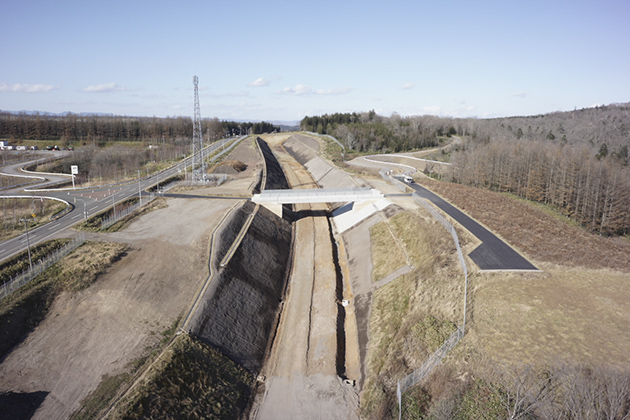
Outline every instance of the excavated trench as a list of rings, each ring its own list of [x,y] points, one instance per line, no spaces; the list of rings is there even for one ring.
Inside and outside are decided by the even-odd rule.
[[[332,248],[332,261],[334,265],[336,278],[335,287],[337,306],[337,352],[336,361],[337,375],[344,380],[347,379],[346,364],[346,340],[345,329],[346,313],[345,308],[342,303],[343,301],[343,276],[341,266],[339,261],[338,246],[333,234],[330,218],[327,217]]]
[[[265,209],[247,201],[233,212],[217,235],[217,240],[211,263],[213,276],[200,299],[200,304],[189,322],[189,332],[210,345],[255,374],[259,373],[265,361],[277,331],[291,269],[293,238],[293,223],[303,217],[326,217],[328,233],[332,246],[332,263],[334,267],[334,295],[336,302],[336,344],[335,365],[337,374],[341,379],[346,379],[345,310],[342,304],[343,294],[343,278],[331,225],[326,211],[286,211],[287,217],[280,219]],[[257,141],[265,162],[265,174],[260,185],[261,189],[280,189],[290,187],[282,168],[266,142],[259,138]],[[233,252],[227,264],[221,265],[228,252]],[[248,217],[251,221],[245,232],[240,232],[248,222]],[[236,249],[230,250],[237,240]]]

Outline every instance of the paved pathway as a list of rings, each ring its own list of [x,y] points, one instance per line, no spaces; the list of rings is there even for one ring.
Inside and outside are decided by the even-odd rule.
[[[417,184],[413,183],[409,185],[419,196],[430,201],[454,219],[483,243],[468,255],[481,270],[538,270],[535,266],[498,237],[467,215],[432,192]]]

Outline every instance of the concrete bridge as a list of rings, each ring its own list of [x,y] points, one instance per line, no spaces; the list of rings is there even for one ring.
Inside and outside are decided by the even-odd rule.
[[[271,190],[265,190],[258,194],[254,194],[252,198],[252,202],[260,204],[281,217],[282,217],[282,205],[286,204],[313,203],[334,203],[363,202],[373,200],[378,200],[384,197],[383,193],[375,189],[365,188],[348,188],[344,189],[293,189]]]

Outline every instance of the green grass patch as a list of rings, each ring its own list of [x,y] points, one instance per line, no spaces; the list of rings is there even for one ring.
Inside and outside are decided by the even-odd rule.
[[[412,327],[412,330],[418,340],[424,344],[430,352],[436,351],[457,329],[456,325],[447,320],[441,320],[436,318],[432,315],[427,315],[417,324]]]

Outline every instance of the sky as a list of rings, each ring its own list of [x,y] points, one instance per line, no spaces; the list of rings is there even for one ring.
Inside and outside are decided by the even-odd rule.
[[[481,118],[540,114],[630,101],[630,0],[474,0],[390,0],[384,1],[314,0],[177,0],[75,1],[63,0],[0,0],[0,110],[115,114],[133,116],[194,116],[193,76],[198,76],[201,117],[234,120],[300,121],[304,116],[375,110],[379,115],[428,115]]]

